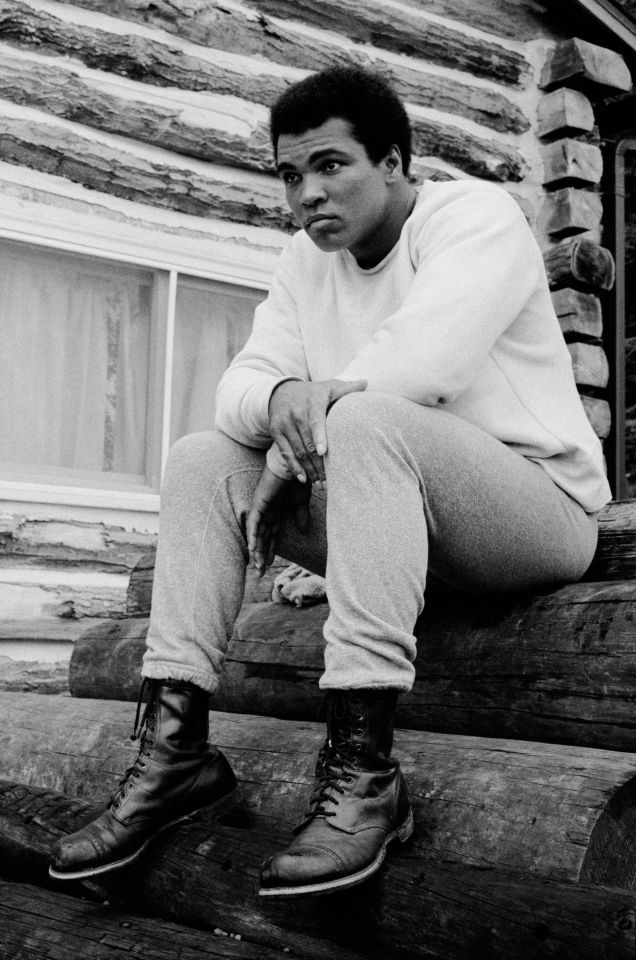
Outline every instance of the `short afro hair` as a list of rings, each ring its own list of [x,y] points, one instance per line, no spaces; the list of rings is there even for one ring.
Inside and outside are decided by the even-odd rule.
[[[408,174],[411,158],[411,126],[403,104],[388,82],[378,74],[355,66],[335,66],[313,74],[292,86],[281,95],[272,107],[270,121],[270,133],[275,156],[280,134],[298,134],[320,126],[331,118],[340,118],[350,122],[355,139],[363,145],[371,162],[377,165],[395,144],[399,148],[404,176]]]

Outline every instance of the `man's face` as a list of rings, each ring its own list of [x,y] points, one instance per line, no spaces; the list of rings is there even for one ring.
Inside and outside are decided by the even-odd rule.
[[[386,238],[393,236],[387,224],[390,202],[389,184],[395,175],[383,159],[377,166],[371,162],[364,146],[353,137],[351,124],[344,119],[333,117],[320,126],[298,134],[281,134],[277,146],[277,170],[285,185],[287,200],[296,220],[320,249],[326,252],[348,249],[363,266],[367,260],[380,260],[390,248],[385,250]]]

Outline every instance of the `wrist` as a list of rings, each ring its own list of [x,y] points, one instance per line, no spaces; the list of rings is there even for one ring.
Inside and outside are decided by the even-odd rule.
[[[303,381],[296,377],[286,377],[274,384],[269,396],[267,408],[268,416],[271,416],[271,408],[273,399],[276,393],[278,393],[280,387],[282,387],[286,384],[291,383],[302,383]]]

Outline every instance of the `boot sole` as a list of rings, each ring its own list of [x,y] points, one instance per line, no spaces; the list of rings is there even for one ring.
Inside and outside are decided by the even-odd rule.
[[[108,864],[73,872],[64,872],[56,870],[50,865],[48,874],[53,878],[63,880],[80,880],[120,869],[132,863],[139,858],[153,841],[164,831],[180,823],[190,820],[195,820],[199,815],[210,812],[217,815],[229,812],[236,804],[238,800],[238,789],[236,788],[212,804],[206,805],[168,822],[158,829],[135,851],[126,857]]]
[[[414,830],[414,822],[412,810],[410,810],[406,818],[395,830],[388,834],[381,849],[373,862],[362,870],[350,875],[324,882],[299,886],[263,887],[259,888],[259,896],[284,897],[319,895],[349,888],[362,883],[378,871],[385,860],[388,844],[397,838],[402,844],[410,838]]]

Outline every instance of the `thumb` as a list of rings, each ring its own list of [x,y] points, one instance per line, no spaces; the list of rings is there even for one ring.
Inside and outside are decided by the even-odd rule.
[[[330,402],[332,403],[349,393],[366,390],[368,382],[363,379],[353,381],[342,381],[336,380],[332,381],[330,393]]]

